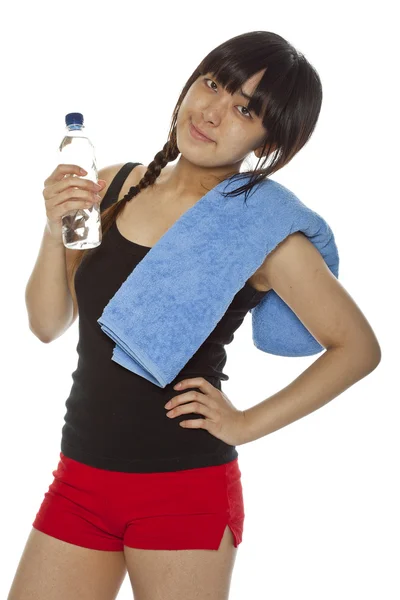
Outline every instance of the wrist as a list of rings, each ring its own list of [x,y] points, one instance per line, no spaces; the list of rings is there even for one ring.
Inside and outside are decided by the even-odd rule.
[[[243,414],[243,439],[242,444],[248,443],[257,440],[260,436],[254,431],[253,414],[250,409],[242,410]]]
[[[64,245],[62,237],[62,233],[60,232],[59,236],[55,237],[55,236],[51,231],[49,227],[48,223],[46,223],[44,230],[43,236],[46,244],[51,245],[51,246],[57,248],[64,248]]]

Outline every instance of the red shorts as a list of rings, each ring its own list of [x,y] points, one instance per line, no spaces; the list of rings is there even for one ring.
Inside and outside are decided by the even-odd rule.
[[[110,551],[123,551],[124,545],[134,548],[168,550],[191,549],[218,549],[227,524],[233,533],[235,548],[242,542],[244,514],[241,474],[237,459],[222,465],[169,472],[143,473],[118,472],[92,467],[65,456],[61,451],[57,469],[52,473],[54,477],[32,525],[36,529],[61,540],[86,548]]]

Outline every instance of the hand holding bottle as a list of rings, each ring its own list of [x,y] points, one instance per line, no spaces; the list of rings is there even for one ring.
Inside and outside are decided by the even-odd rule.
[[[86,174],[82,172],[79,166],[71,164],[59,164],[49,177],[44,182],[45,187],[43,191],[43,195],[46,207],[47,223],[47,228],[52,237],[57,241],[62,241],[62,218],[68,211],[88,208],[102,201],[98,193],[106,185],[106,181],[102,180],[98,180],[98,185],[93,181],[78,176]],[[76,174],[76,178],[71,176]]]

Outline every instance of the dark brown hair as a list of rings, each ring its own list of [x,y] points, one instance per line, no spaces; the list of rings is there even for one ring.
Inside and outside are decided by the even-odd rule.
[[[141,190],[153,184],[167,163],[175,160],[180,152],[177,146],[176,133],[177,116],[182,102],[190,88],[199,76],[209,73],[231,94],[236,93],[249,78],[260,71],[266,69],[247,106],[249,112],[254,111],[258,117],[262,114],[262,123],[267,133],[261,155],[255,169],[228,176],[239,180],[250,177],[247,184],[225,194],[233,196],[245,193],[245,200],[253,187],[288,163],[308,141],[316,126],[322,103],[322,85],[317,72],[304,56],[282,37],[275,33],[263,31],[253,31],[236,36],[223,43],[211,51],[196,68],[185,84],[174,109],[167,141],[161,150],[154,157],[138,185],[132,186],[124,197],[103,211],[101,218],[102,235],[106,233],[128,201],[138,194]],[[84,256],[90,249],[78,252],[72,270],[74,274]],[[275,153],[269,165],[265,166],[271,154],[271,146]]]

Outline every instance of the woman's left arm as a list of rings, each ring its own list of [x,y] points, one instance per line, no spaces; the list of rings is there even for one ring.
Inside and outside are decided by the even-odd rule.
[[[265,281],[294,312],[314,337],[326,350],[317,360],[289,385],[260,403],[244,411],[244,443],[260,438],[289,424],[321,407],[373,371],[381,361],[381,349],[372,328],[357,305],[330,270],[319,252],[309,239],[302,232],[296,232],[286,238],[269,254],[258,272],[264,275]]]

